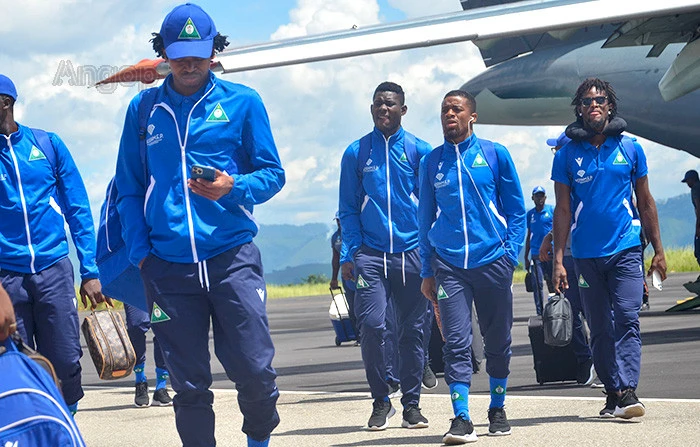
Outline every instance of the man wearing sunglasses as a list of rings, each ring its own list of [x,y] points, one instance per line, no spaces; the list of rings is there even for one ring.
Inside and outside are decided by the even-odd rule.
[[[627,123],[617,115],[617,100],[613,87],[607,82],[592,77],[579,86],[572,102],[577,120],[567,127],[566,135],[573,140],[555,154],[551,177],[555,182],[556,205],[554,215],[554,251],[553,284],[558,293],[568,288],[567,273],[563,263],[565,247],[570,228],[572,238],[571,249],[576,269],[581,300],[591,331],[591,344],[595,369],[607,393],[606,405],[599,413],[601,417],[618,417],[626,419],[643,416],[646,410],[635,394],[640,372],[641,350],[639,311],[642,303],[643,267],[640,233],[642,224],[655,252],[648,274],[657,271],[664,280],[666,276],[666,263],[660,237],[656,205],[649,191],[645,152],[635,140],[622,135]],[[633,204],[633,192],[637,200],[637,209]]]

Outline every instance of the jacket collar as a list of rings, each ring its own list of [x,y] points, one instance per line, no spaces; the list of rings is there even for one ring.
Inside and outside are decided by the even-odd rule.
[[[405,132],[402,126],[400,126],[397,132],[390,136],[388,140],[389,140],[390,145],[394,144],[395,142],[404,136]],[[385,141],[385,137],[383,133],[378,129],[374,126],[373,132],[377,137],[383,141]]]
[[[209,78],[208,82],[192,95],[188,96],[181,95],[180,93],[176,92],[172,86],[172,74],[168,75],[163,83],[163,87],[164,95],[171,104],[178,106],[182,104],[186,100],[193,102],[197,102],[216,82],[216,77],[210,69],[209,74]]]
[[[18,122],[16,122],[17,126],[18,126],[18,130],[10,135],[9,138],[10,141],[13,146],[17,144],[25,135],[28,130],[29,129],[22,125]],[[0,147],[4,149],[4,148],[8,147],[8,136],[3,135],[0,139]]]
[[[464,153],[473,146],[475,146],[478,140],[474,132],[470,136],[462,142],[458,144],[458,146],[460,153]],[[455,144],[445,139],[444,141],[444,145],[449,147],[454,148]]]

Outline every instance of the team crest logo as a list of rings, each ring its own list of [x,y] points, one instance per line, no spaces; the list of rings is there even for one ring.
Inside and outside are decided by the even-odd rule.
[[[360,275],[359,274],[357,280],[356,285],[357,289],[359,289],[368,288],[369,286],[368,282]]]
[[[230,122],[225,112],[219,102],[217,104],[205,122]]]
[[[202,39],[198,31],[191,18],[188,18],[179,35],[177,39]]]
[[[618,150],[613,162],[613,165],[626,165],[628,164],[626,160],[620,151]]]
[[[448,296],[441,284],[440,285],[437,292],[437,299],[439,300],[448,298]]]
[[[33,161],[37,160],[46,159],[45,155],[39,149],[34,146],[32,146],[29,157],[29,161]]]
[[[580,274],[578,279],[578,283],[579,287],[583,288],[587,288],[591,287],[589,285],[581,274]]]
[[[399,161],[404,162],[408,162],[407,155],[406,157],[405,151],[401,156],[399,160]]]
[[[488,166],[485,159],[480,155],[482,154],[477,154],[472,165],[472,168],[480,167],[484,167]]]
[[[152,312],[150,320],[151,323],[159,323],[167,321],[171,319],[154,301],[153,305]]]

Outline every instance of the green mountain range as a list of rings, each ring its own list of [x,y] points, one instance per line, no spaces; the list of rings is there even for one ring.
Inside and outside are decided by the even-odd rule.
[[[261,225],[255,241],[261,252],[266,281],[271,284],[286,284],[301,283],[311,275],[324,275],[330,278],[331,272],[331,252],[330,237],[335,229],[331,224],[313,223],[302,225]],[[689,193],[657,202],[663,244],[666,248],[688,246],[692,244],[694,229],[694,213]],[[71,245],[71,258],[77,274],[78,267],[74,249]],[[75,281],[79,281],[78,275]]]

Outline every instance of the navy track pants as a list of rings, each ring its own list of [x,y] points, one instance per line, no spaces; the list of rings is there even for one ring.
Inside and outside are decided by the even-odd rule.
[[[442,351],[445,365],[445,380],[448,385],[454,382],[463,382],[470,385],[473,371],[471,355],[472,335],[472,302],[476,306],[480,330],[484,341],[484,353],[486,360],[486,370],[489,376],[500,379],[508,377],[511,354],[511,332],[513,321],[513,300],[511,287],[514,268],[505,255],[493,262],[477,268],[465,269],[453,266],[438,256],[434,256],[432,264],[438,289],[438,300],[443,332],[446,341]],[[444,295],[439,289],[444,289]]]
[[[606,257],[583,259],[574,259],[578,276],[578,283],[581,300],[591,331],[591,346],[595,368],[599,378],[607,391],[623,390],[628,388],[636,389],[639,380],[641,359],[641,343],[639,313],[642,302],[644,278],[641,247],[634,247]]]
[[[81,384],[81,370],[80,359],[82,355],[80,341],[76,294],[74,284],[73,268],[69,259],[65,257],[51,266],[35,274],[27,274],[4,270],[0,270],[0,280],[11,298],[15,312],[18,332],[31,348],[34,348],[51,361],[62,384],[62,393],[67,404],[72,405],[84,396]]]
[[[266,292],[259,249],[251,242],[234,248],[199,264],[182,264],[165,261],[152,254],[145,259],[141,270],[150,309],[157,303],[160,312],[152,311],[152,328],[160,343],[176,396],[174,402],[177,429],[184,447],[215,446],[214,429],[213,394],[209,389],[212,383],[209,347],[209,329],[213,326],[215,352],[227,375],[237,385],[239,406],[244,418],[242,431],[255,440],[264,441],[280,422],[276,407],[279,392],[275,383],[276,373],[271,365],[274,353],[265,307]],[[159,317],[160,322],[155,322],[153,317]]]
[[[372,249],[363,245],[357,252],[354,259],[357,288],[355,299],[355,311],[361,336],[361,350],[367,378],[373,399],[380,399],[388,396],[388,386],[386,382],[385,337],[387,301],[392,300],[396,317],[398,332],[399,377],[402,393],[401,403],[405,407],[419,404],[424,361],[423,342],[423,326],[428,303],[420,291],[421,280],[420,273],[421,265],[417,248],[408,252],[391,254]]]
[[[125,303],[124,307],[126,318],[127,331],[136,355],[137,364],[143,364],[146,360],[146,334],[151,328],[150,315],[142,310],[134,306]],[[167,369],[157,336],[153,336],[153,356],[156,368]]]

